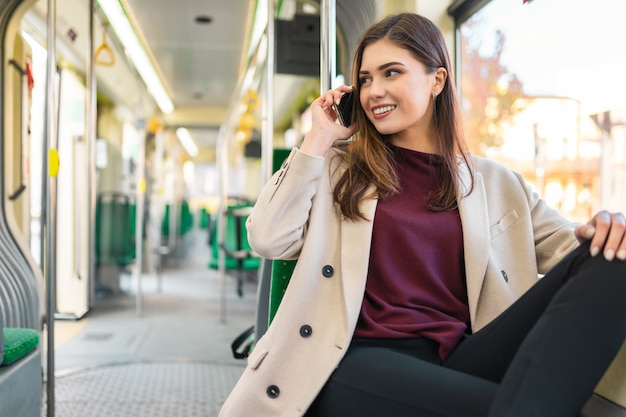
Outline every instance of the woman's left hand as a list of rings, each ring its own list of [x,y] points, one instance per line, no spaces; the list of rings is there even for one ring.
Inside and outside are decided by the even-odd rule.
[[[580,242],[590,240],[590,250],[593,257],[602,252],[607,260],[611,261],[616,257],[621,260],[626,260],[626,218],[624,214],[619,212],[615,213],[611,213],[603,210],[599,212],[590,219],[587,224],[576,227],[574,234]]]

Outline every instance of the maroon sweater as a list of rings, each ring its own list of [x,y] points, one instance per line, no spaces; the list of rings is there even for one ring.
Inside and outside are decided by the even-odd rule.
[[[400,339],[405,338],[425,337],[440,343],[439,356],[443,361],[465,335],[469,325],[469,315],[465,278],[462,230],[458,209],[441,212],[432,211],[427,205],[428,197],[440,187],[442,157],[391,146],[396,155],[397,171],[402,192],[378,201],[374,220],[372,242],[366,288],[355,337]]]

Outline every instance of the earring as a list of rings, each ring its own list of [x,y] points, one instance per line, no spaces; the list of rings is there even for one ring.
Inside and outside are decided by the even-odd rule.
[[[433,99],[433,101],[435,101],[437,96],[438,95],[436,91],[433,91],[432,95]]]

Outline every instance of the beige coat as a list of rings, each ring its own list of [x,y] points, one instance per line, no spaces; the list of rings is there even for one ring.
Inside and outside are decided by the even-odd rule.
[[[220,417],[270,417],[303,415],[345,353],[357,322],[365,286],[372,229],[372,221],[344,221],[333,201],[332,190],[341,169],[332,149],[326,158],[311,156],[294,149],[282,167],[264,188],[247,223],[250,244],[261,256],[272,259],[299,259],[280,307],[268,331],[257,343],[248,360],[248,366],[221,410]],[[472,327],[475,332],[493,319],[519,297],[561,258],[578,244],[573,233],[575,225],[565,219],[531,191],[521,176],[498,164],[478,157],[471,157],[476,180],[473,192],[459,200],[459,210],[462,223],[468,296]],[[362,203],[362,210],[368,219],[373,219],[377,200],[372,199]],[[462,165],[462,184],[470,184],[469,169]]]

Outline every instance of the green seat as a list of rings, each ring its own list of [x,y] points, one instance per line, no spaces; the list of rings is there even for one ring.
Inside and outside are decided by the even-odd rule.
[[[253,256],[251,247],[248,241],[245,225],[248,215],[240,216],[228,215],[239,209],[245,209],[250,208],[250,205],[230,205],[227,210],[225,218],[226,228],[224,239],[224,245],[227,253],[247,252],[248,256],[242,258],[231,256],[226,256],[226,261],[225,268],[228,270],[234,269],[255,270],[259,268],[260,264],[260,258]],[[217,224],[212,229],[212,239],[211,258],[209,264],[210,269],[218,269],[218,264],[219,248],[217,244]]]
[[[225,213],[225,231],[223,247],[225,254],[225,270],[237,270],[237,291],[239,296],[243,296],[243,284],[245,271],[255,271],[259,269],[261,263],[261,259],[255,255],[248,241],[245,224],[248,217],[248,213],[251,208],[250,204],[237,204],[233,205],[229,205]],[[211,230],[212,237],[211,240],[211,258],[209,262],[209,268],[214,269],[219,269],[219,249],[217,236],[218,228],[217,223]]]
[[[180,203],[179,212],[180,214],[178,220],[178,235],[179,237],[183,236],[192,229],[193,225],[193,216],[190,209],[188,202],[184,200]],[[170,213],[170,204],[165,205],[165,210],[162,222],[161,229],[162,235],[165,237],[169,237],[170,233],[170,223],[169,219]]]
[[[272,260],[269,302],[269,322],[271,323],[284,294],[296,264],[297,260]],[[273,152],[273,172],[278,171],[290,153],[291,149],[276,148]]]
[[[7,366],[19,360],[35,349],[38,345],[39,341],[39,334],[35,329],[21,328],[5,328],[1,330],[4,340],[3,349],[0,356],[1,366]]]
[[[201,208],[200,213],[200,228],[203,229],[207,229],[210,221],[210,217],[208,212],[206,208]]]
[[[135,258],[135,206],[131,204],[129,196],[121,193],[104,193],[99,195],[96,204],[95,245],[95,261],[97,265],[110,264],[125,266],[133,262]]]
[[[281,302],[290,280],[292,274],[298,260],[274,260],[272,263],[271,277],[269,301],[269,324],[272,321]]]

